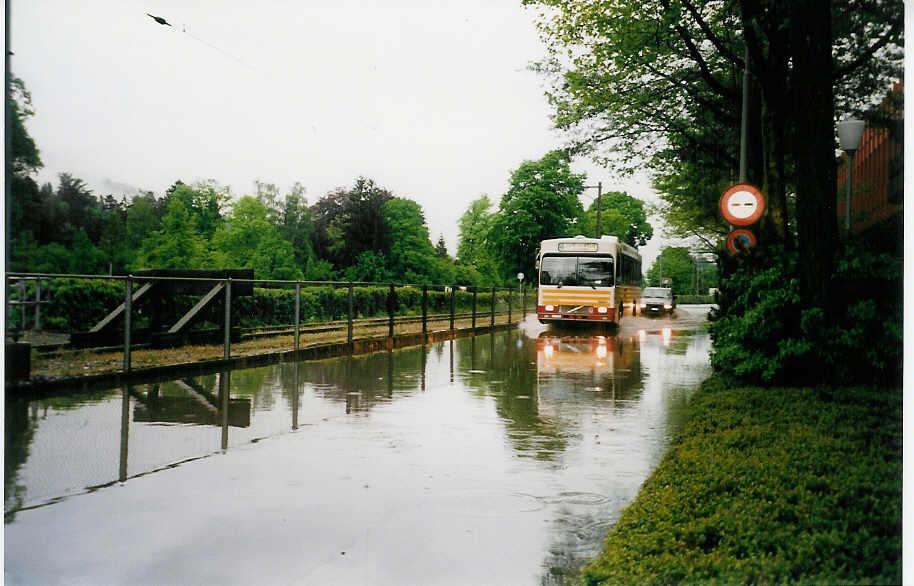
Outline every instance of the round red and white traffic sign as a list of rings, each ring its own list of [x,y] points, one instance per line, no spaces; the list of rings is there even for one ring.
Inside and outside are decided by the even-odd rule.
[[[726,190],[720,199],[720,210],[725,220],[732,225],[739,226],[747,226],[756,222],[763,215],[765,208],[765,200],[760,190],[751,184],[737,184]]]
[[[750,231],[746,229],[738,229],[731,232],[727,238],[727,248],[732,254],[736,254],[743,250],[753,247],[757,241],[755,235]]]

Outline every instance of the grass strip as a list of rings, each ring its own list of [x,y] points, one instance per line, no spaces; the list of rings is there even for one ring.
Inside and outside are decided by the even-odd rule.
[[[729,388],[724,380],[713,376],[690,398],[688,423],[608,536],[602,554],[584,570],[580,584],[716,583],[871,584],[901,583],[902,461],[902,390],[877,388]]]

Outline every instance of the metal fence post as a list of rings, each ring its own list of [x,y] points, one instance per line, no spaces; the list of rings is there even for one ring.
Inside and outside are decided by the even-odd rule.
[[[422,298],[422,332],[423,336],[427,335],[427,313],[428,291],[428,285],[424,283],[423,287]],[[422,342],[424,343],[424,337]]]
[[[526,316],[526,289],[523,283],[521,287],[522,291],[522,317],[525,318]]]
[[[353,341],[354,298],[353,282],[351,280],[348,284],[348,298],[347,321],[347,344],[352,345]]]
[[[23,332],[27,330],[26,319],[25,299],[26,295],[26,283],[24,278],[20,278],[18,285],[19,290],[20,316],[20,328]]]
[[[454,330],[455,310],[455,297],[457,285],[453,285],[451,288],[450,305],[450,330],[452,331]]]
[[[495,322],[496,293],[495,287],[493,287],[491,291],[491,302],[490,323],[490,327],[494,328]]]
[[[474,334],[476,330],[476,324],[477,302],[477,291],[478,287],[474,286],[472,296],[472,321],[471,326]]]
[[[224,359],[226,360],[230,359],[231,349],[231,297],[232,279],[229,275],[225,282],[225,294],[224,317]]]
[[[36,280],[35,312],[35,325],[34,327],[36,331],[41,330],[40,313],[41,287],[41,279],[39,276]]]
[[[393,339],[394,331],[394,315],[395,295],[394,284],[390,283],[389,287],[388,304],[388,314],[389,318],[388,331],[388,336]]]
[[[512,306],[513,292],[513,288],[509,288],[508,291],[507,301],[508,303],[508,323],[512,323]]]
[[[298,360],[300,329],[300,305],[301,283],[296,280],[295,289],[295,314],[294,318],[295,330],[295,338],[294,343],[295,359]]]
[[[127,275],[125,282],[124,320],[124,346],[123,371],[128,374],[131,370],[131,340],[132,318],[132,275]]]

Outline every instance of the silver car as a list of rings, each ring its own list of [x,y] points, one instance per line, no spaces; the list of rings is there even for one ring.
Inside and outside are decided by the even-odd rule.
[[[672,314],[676,308],[676,304],[672,289],[659,287],[647,287],[642,292],[639,306],[640,312],[644,315],[667,313]]]

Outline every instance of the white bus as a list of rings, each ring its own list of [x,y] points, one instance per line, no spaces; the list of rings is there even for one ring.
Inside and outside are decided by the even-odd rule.
[[[536,264],[539,275],[537,307],[538,318],[541,323],[572,322],[576,321],[618,324],[623,315],[627,312],[633,316],[637,309],[641,292],[641,257],[636,248],[619,241],[615,236],[604,236],[598,239],[578,235],[572,238],[561,238],[545,240],[541,242]]]

